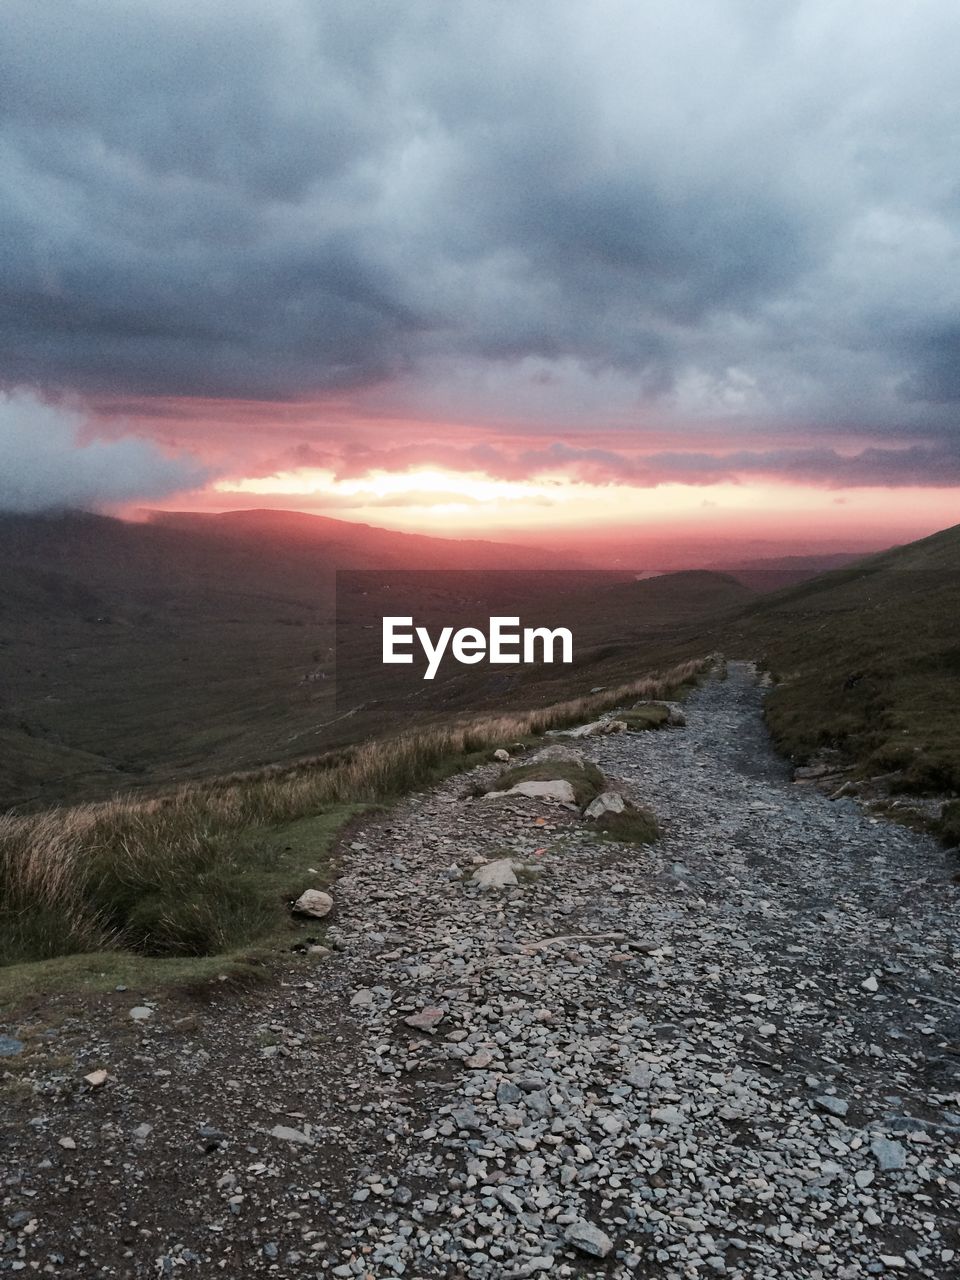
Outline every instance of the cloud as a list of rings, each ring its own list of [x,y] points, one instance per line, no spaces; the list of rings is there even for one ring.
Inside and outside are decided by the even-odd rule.
[[[156,499],[206,483],[211,473],[189,458],[165,456],[157,447],[136,439],[82,442],[81,435],[88,425],[82,413],[47,404],[28,394],[0,395],[0,511],[29,512],[68,508],[93,508],[137,500]]]
[[[0,63],[0,323],[6,383],[101,396],[210,396],[270,400],[336,393],[361,406],[389,403],[469,420],[524,419],[533,435],[546,423],[612,424],[637,435],[665,425],[694,441],[702,424],[732,423],[761,435],[772,427],[828,436],[840,427],[943,449],[955,438],[960,388],[960,206],[952,179],[960,78],[960,10],[949,0],[880,7],[867,0],[796,0],[776,7],[721,0],[697,10],[616,0],[531,0],[520,7],[501,0],[415,0],[396,6],[310,0],[212,0],[60,6],[7,0]],[[860,464],[884,472],[882,457]]]
[[[520,439],[507,443],[458,446],[432,440],[380,449],[375,454],[331,451],[323,455],[323,464],[338,480],[362,478],[375,465],[378,470],[416,473],[417,468],[434,467],[507,481],[555,477],[595,485],[630,485],[646,489],[666,484],[705,486],[757,478],[780,480],[827,488],[960,487],[960,440],[889,447],[869,447],[844,451],[830,446],[755,449],[677,450],[621,449],[576,444],[562,439],[531,449]],[[296,448],[287,455],[296,467],[312,465],[312,455]]]

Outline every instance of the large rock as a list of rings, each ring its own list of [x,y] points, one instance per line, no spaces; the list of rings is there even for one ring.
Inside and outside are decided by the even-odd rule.
[[[619,793],[614,791],[605,791],[596,797],[584,810],[584,816],[589,819],[596,819],[609,812],[614,813],[623,813],[627,806],[623,796]]]
[[[483,888],[500,888],[517,885],[518,883],[512,860],[508,858],[503,858],[486,864],[480,867],[473,873],[472,880]]]
[[[565,1241],[581,1252],[599,1258],[605,1258],[612,1250],[615,1243],[601,1230],[592,1224],[583,1221],[579,1221],[568,1226],[564,1234]]]
[[[845,1117],[849,1109],[849,1104],[845,1101],[833,1095],[823,1095],[815,1098],[815,1104],[819,1109],[839,1118]]]
[[[279,1140],[297,1144],[308,1145],[312,1145],[312,1138],[302,1130],[281,1124],[278,1124],[269,1131],[269,1135]]]
[[[523,781],[510,788],[508,794],[525,796],[531,798],[566,804],[576,804],[576,795],[571,782],[561,779],[541,781],[533,780]]]
[[[541,781],[530,780],[521,782],[504,791],[493,791],[486,793],[486,799],[498,799],[508,796],[522,796],[556,803],[576,805],[576,797],[572,784],[566,780],[557,779],[553,780]]]
[[[332,896],[324,891],[312,889],[308,889],[298,898],[293,908],[295,912],[318,918],[326,917],[332,909],[334,904]]]
[[[875,1136],[871,1142],[871,1151],[877,1161],[879,1167],[883,1172],[905,1168],[908,1160],[906,1150],[899,1142],[888,1139],[882,1136]]]
[[[531,763],[540,763],[546,761],[556,761],[574,764],[582,768],[585,762],[583,754],[574,748],[558,742],[542,748],[529,758]]]
[[[404,1018],[404,1023],[412,1028],[423,1031],[431,1035],[435,1034],[437,1028],[445,1015],[445,1010],[438,1007],[425,1007],[419,1011]]]
[[[625,721],[607,718],[581,725],[569,730],[569,736],[578,738],[582,737],[603,736],[624,732],[628,727]]]

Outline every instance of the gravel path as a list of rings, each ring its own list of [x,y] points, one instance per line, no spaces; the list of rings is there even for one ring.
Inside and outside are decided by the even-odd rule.
[[[687,728],[583,740],[577,746],[661,817],[665,838],[643,850],[602,840],[574,812],[528,799],[464,800],[464,777],[409,800],[353,833],[332,936],[340,950],[272,991],[242,998],[227,991],[188,1015],[161,1000],[142,1024],[126,1017],[132,1000],[121,992],[51,1029],[28,1097],[4,1116],[0,1272],[28,1269],[63,1276],[259,1275],[497,1279],[522,1276],[853,1277],[900,1272],[946,1278],[960,1273],[960,998],[953,989],[957,946],[955,865],[930,841],[793,782],[766,742],[752,669],[732,663],[729,680],[709,682],[687,702]],[[480,890],[469,881],[477,859],[507,853],[533,868],[514,889]],[[82,1074],[105,1063],[106,1083],[84,1084]]]

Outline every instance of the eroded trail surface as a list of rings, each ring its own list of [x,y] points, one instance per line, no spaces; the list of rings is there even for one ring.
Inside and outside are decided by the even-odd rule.
[[[52,1076],[4,1128],[6,1240],[0,1270],[30,1267],[62,1275],[272,1274],[349,1277],[691,1276],[850,1278],[891,1272],[953,1278],[960,1270],[960,1033],[954,977],[957,947],[955,865],[930,841],[793,782],[766,742],[753,670],[739,663],[688,700],[686,728],[585,740],[577,746],[661,817],[664,839],[641,849],[601,840],[575,812],[525,799],[464,801],[464,777],[408,801],[354,833],[346,873],[337,885],[336,953],[267,995],[222,998],[183,1024],[160,1001],[151,1020],[119,1031],[107,1005],[58,1031],[79,1064],[65,1083]],[[469,881],[477,859],[506,853],[539,869],[513,889],[480,890]],[[112,1078],[101,1088],[76,1087],[77,1071],[108,1059]]]

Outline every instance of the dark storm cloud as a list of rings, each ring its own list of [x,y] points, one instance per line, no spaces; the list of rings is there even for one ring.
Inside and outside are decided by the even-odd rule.
[[[738,435],[773,425],[824,432],[851,426],[918,443],[910,467],[935,466],[954,434],[960,391],[958,364],[960,212],[955,166],[960,74],[960,11],[948,0],[893,7],[854,0],[799,0],[774,7],[724,0],[697,9],[601,0],[597,3],[414,0],[399,6],[350,0],[200,0],[151,3],[7,0],[0,56],[0,379],[53,393],[279,398],[399,385],[412,406],[443,396],[462,420],[524,399],[541,423],[568,411],[589,422],[594,388],[616,381],[622,420],[654,408],[661,420],[694,433],[698,421],[731,421]],[[804,463],[829,481],[852,467],[828,449]],[[860,469],[881,474],[887,462],[863,458]]]

